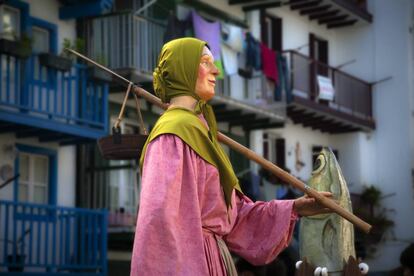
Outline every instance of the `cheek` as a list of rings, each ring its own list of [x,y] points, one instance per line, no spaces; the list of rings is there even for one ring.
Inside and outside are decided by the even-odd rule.
[[[208,73],[208,71],[202,66],[200,66],[198,72],[198,77],[197,82],[204,82],[202,81],[206,80]]]
[[[198,72],[198,76],[196,86],[196,94],[202,99],[207,101],[207,100],[211,99],[214,95],[214,88],[210,87],[208,83],[208,79],[209,71],[203,67],[201,65]]]

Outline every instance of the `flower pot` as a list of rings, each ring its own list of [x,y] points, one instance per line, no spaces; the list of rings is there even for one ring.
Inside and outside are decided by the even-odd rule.
[[[88,67],[87,72],[89,77],[93,79],[94,81],[103,82],[108,82],[108,83],[112,81],[112,75],[109,73],[99,68],[95,67]]]
[[[1,40],[0,38],[0,53],[16,57],[22,59],[26,59],[30,56],[31,52],[23,49],[23,44],[19,41],[10,40],[2,38]]]
[[[67,58],[50,53],[41,53],[43,54],[39,54],[39,63],[47,67],[55,69],[61,71],[67,71],[71,69],[72,65],[72,60]]]
[[[21,255],[17,254],[14,256],[15,258],[15,262],[13,262],[13,256],[14,255],[8,255],[7,258],[7,263],[8,263],[7,267],[9,272],[21,272],[24,270],[25,256],[26,255]]]

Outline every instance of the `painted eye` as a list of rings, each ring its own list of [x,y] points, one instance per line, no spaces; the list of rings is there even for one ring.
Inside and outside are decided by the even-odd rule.
[[[368,273],[369,269],[369,266],[365,263],[361,263],[358,265],[360,270],[363,275],[364,273],[364,275]]]
[[[320,173],[325,166],[326,162],[324,155],[320,154],[315,161],[314,166],[312,173],[313,174]]]

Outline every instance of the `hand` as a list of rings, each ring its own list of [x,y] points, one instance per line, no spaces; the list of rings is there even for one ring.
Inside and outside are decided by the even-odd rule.
[[[330,213],[333,211],[330,209],[325,207],[317,202],[314,198],[310,197],[307,195],[301,197],[294,200],[293,210],[301,216],[311,216],[321,214]],[[320,192],[321,195],[330,198],[332,198],[332,193],[328,192]]]

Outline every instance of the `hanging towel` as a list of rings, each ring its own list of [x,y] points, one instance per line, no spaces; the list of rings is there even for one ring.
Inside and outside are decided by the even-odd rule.
[[[245,44],[246,42],[246,67],[250,69],[261,70],[261,50],[260,45],[249,32],[246,35]]]
[[[211,22],[207,21],[200,16],[194,11],[192,11],[192,17],[195,37],[207,42],[213,55],[215,60],[220,60],[220,22]]]
[[[277,82],[278,78],[278,74],[276,62],[276,52],[270,49],[265,45],[262,42],[260,45],[261,50],[262,66],[263,72],[265,76]]]
[[[223,44],[225,44],[233,50],[237,52],[241,52],[243,49],[243,32],[241,28],[230,24],[222,23],[221,28],[222,26],[222,30]]]
[[[222,45],[221,46],[222,56],[224,68],[227,75],[233,75],[237,73],[238,71],[238,56],[237,52],[225,44],[224,44]]]
[[[214,62],[215,65],[219,71],[219,74],[217,75],[217,79],[224,79],[224,71],[222,61],[220,59],[216,59]]]
[[[279,76],[278,81],[275,87],[275,92],[274,97],[275,101],[281,101],[282,99],[282,95],[283,91],[284,91],[286,98],[286,102],[289,103],[292,101],[292,95],[290,87],[289,79],[289,75],[286,57],[281,53],[277,53],[277,63]]]

